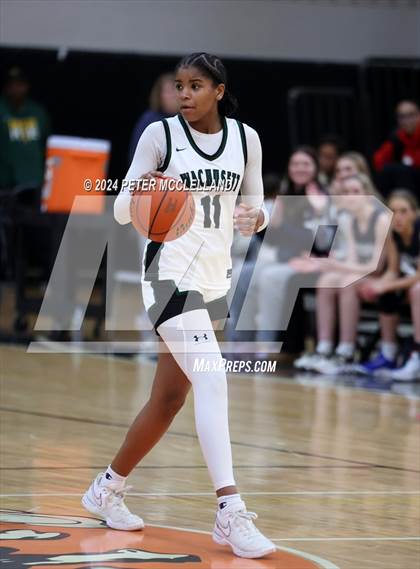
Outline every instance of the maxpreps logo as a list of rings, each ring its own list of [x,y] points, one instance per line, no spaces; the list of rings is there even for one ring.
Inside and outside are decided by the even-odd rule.
[[[144,532],[123,532],[109,530],[101,521],[80,517],[62,517],[34,514],[9,510],[0,510],[0,518],[3,527],[0,532],[0,565],[11,569],[36,567],[38,569],[54,566],[79,569],[92,567],[111,568],[135,567],[145,563],[158,563],[164,566],[168,563],[181,563],[184,567],[186,563],[200,563],[200,556],[184,553],[170,553],[152,550],[141,547],[144,537]]]

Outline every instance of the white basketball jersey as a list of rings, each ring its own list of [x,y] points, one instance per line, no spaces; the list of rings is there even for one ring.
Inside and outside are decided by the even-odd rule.
[[[166,158],[160,169],[166,176],[181,180],[192,193],[195,205],[195,217],[191,227],[182,237],[162,244],[148,240],[143,259],[143,281],[164,280],[174,280],[180,291],[206,288],[215,290],[226,291],[230,288],[231,268],[231,248],[233,236],[233,218],[237,195],[242,183],[246,162],[246,141],[242,123],[233,119],[223,119],[223,136],[218,150],[212,155],[205,154],[196,144],[187,125],[180,114],[164,121],[167,146]]]

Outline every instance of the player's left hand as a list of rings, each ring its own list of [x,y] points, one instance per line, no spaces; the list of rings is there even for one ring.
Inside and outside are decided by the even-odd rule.
[[[254,234],[262,223],[264,218],[263,213],[260,209],[240,203],[237,207],[234,214],[234,227],[244,236],[250,236]]]

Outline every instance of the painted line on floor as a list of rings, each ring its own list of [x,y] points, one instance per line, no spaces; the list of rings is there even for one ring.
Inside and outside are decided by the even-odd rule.
[[[288,542],[292,541],[301,542],[317,542],[340,541],[420,541],[420,536],[411,536],[407,537],[343,537],[309,538],[269,538],[274,542]]]
[[[245,496],[338,496],[345,495],[354,496],[362,495],[382,496],[405,495],[420,495],[420,491],[314,491],[262,492],[241,492]],[[140,492],[128,492],[126,496],[143,497],[162,497],[203,496],[214,496],[214,492],[148,492],[144,493]],[[0,497],[52,497],[81,496],[83,493],[1,493]]]

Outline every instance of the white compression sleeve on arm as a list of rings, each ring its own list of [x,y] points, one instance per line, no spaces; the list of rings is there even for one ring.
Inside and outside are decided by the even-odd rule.
[[[241,201],[247,205],[262,209],[264,216],[264,221],[257,231],[262,231],[268,225],[269,219],[269,214],[264,205],[264,193],[262,177],[262,150],[260,140],[256,131],[247,125],[244,125],[247,147],[248,158],[243,180],[241,187]]]
[[[224,370],[222,357],[208,312],[204,309],[187,312],[174,317],[162,323],[158,328],[158,332],[172,353],[175,359],[193,386],[196,429],[200,444],[215,490],[236,484],[233,475],[232,457],[228,419],[228,399],[226,374]]]
[[[144,131],[139,140],[131,165],[123,182],[121,190],[114,203],[114,217],[117,222],[121,224],[126,224],[131,221],[130,212],[130,203],[131,197],[129,180],[137,180],[149,171],[156,170],[163,161],[166,151],[166,142],[163,124],[160,122],[156,122],[149,125]]]

